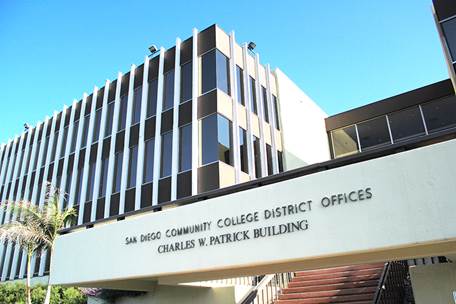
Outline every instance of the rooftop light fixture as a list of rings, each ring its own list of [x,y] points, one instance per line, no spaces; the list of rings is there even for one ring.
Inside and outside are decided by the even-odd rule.
[[[154,45],[152,45],[148,48],[151,54],[148,56],[153,56],[158,50],[158,48]]]
[[[256,48],[256,44],[252,41],[248,43],[248,48],[251,52],[252,51]]]

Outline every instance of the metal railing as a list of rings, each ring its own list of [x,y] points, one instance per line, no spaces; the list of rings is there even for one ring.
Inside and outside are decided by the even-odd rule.
[[[287,287],[289,282],[291,281],[295,274],[293,273],[282,273],[280,274],[272,274],[266,275],[262,277],[258,284],[251,289],[237,304],[271,304],[275,302],[278,298],[280,294],[282,289]]]
[[[395,261],[386,263],[382,274],[380,278],[376,293],[374,299],[374,304],[387,304],[394,303],[415,304],[414,300],[412,290],[409,272],[409,267],[406,261]]]

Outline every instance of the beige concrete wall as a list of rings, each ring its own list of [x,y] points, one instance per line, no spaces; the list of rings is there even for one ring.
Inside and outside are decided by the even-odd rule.
[[[456,263],[444,263],[446,264],[424,265],[410,267],[410,272],[415,300],[416,304],[444,304],[455,303],[453,292],[456,292]]]
[[[214,288],[195,287],[187,286],[158,286],[157,289],[142,296],[131,298],[132,297],[119,299],[114,303],[119,304],[173,304],[177,303],[182,304],[211,304],[215,303],[222,304],[234,304],[235,302],[234,287]]]

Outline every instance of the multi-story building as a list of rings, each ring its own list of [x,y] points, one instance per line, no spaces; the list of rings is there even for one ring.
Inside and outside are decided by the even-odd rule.
[[[260,64],[259,55],[249,50],[247,44],[241,46],[235,41],[234,33],[226,34],[216,24],[200,32],[194,30],[193,36],[183,41],[177,38],[175,46],[166,50],[162,47],[156,56],[146,57],[144,64],[137,67],[133,65],[128,73],[118,75],[118,79],[106,83],[72,104],[11,140],[1,148],[1,200],[26,200],[40,206],[44,203],[47,182],[61,190],[62,208],[71,207],[78,211],[77,226],[90,225],[101,220],[122,218],[126,214],[143,209],[158,210],[165,204],[221,188],[274,174],[330,158],[325,138],[324,112],[279,70],[271,71],[270,66]],[[24,278],[25,261],[18,248],[9,244],[2,249],[1,280]],[[35,275],[42,276],[50,269],[45,256],[33,263]],[[2,211],[1,223],[12,221],[13,213]]]

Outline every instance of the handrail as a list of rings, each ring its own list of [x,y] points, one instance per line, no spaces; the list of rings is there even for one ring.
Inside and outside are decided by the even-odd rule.
[[[385,288],[384,284],[387,276],[390,269],[390,262],[388,262],[384,264],[384,267],[378,283],[377,286],[376,293],[375,291],[374,299],[373,303],[378,303],[379,299],[380,298],[382,293]]]
[[[393,261],[385,264],[384,270],[380,279],[374,299],[374,304],[393,303],[406,303],[413,304],[414,302],[413,296],[411,296],[411,288],[408,265],[406,261]]]
[[[294,273],[283,273],[279,274],[271,274],[265,275],[261,281],[257,285],[250,289],[242,299],[235,304],[272,304],[278,297],[282,289],[287,287],[289,283],[294,276]]]

